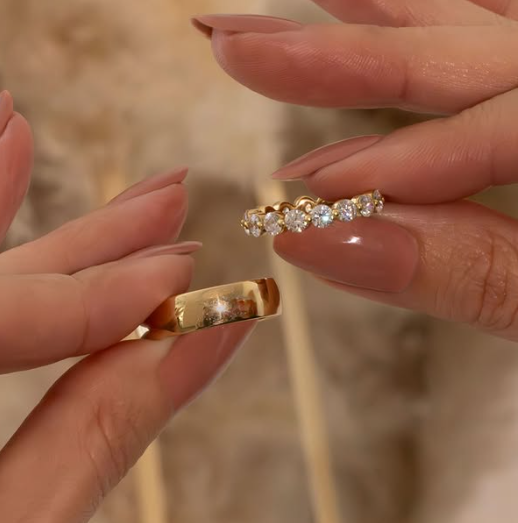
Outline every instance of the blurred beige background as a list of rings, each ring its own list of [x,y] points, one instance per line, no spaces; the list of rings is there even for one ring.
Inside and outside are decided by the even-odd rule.
[[[189,26],[188,17],[201,12],[249,12],[278,14],[306,21],[324,17],[305,0],[193,0],[110,0],[1,0],[0,5],[0,87],[11,89],[19,109],[33,124],[36,140],[36,162],[32,188],[6,246],[29,240],[98,205],[101,198],[141,178],[180,164],[189,164],[191,209],[183,238],[204,241],[205,247],[197,256],[195,288],[271,274],[268,240],[251,242],[238,228],[242,211],[256,204],[252,179],[267,179],[271,169],[317,146],[352,135],[387,131],[418,119],[396,111],[326,111],[286,106],[263,99],[230,81],[213,63],[209,45]],[[518,520],[518,503],[513,492],[518,476],[518,351],[515,346],[462,328],[343,295],[301,274],[312,330],[331,443],[334,469],[344,523],[485,523]],[[232,366],[213,388],[177,417],[160,438],[170,523],[311,523],[313,519],[280,322],[264,323]],[[4,443],[55,378],[70,364],[65,362],[42,370],[0,377],[0,443]],[[134,486],[131,476],[111,495],[96,518],[96,523],[137,523]],[[507,188],[484,195],[485,202],[513,212],[518,191]]]

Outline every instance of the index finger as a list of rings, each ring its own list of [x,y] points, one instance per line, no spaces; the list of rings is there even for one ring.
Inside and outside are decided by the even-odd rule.
[[[514,90],[450,118],[429,121],[398,130],[381,139],[371,138],[360,143],[362,147],[354,148],[352,144],[343,148],[344,155],[341,160],[336,156],[342,149],[335,146],[335,153],[327,155],[331,163],[322,165],[313,157],[276,172],[275,178],[304,178],[310,189],[325,200],[334,200],[377,188],[392,201],[422,204],[446,202],[468,197],[494,185],[503,185],[518,182],[518,147],[518,131],[514,123],[518,117],[518,90]]]
[[[137,257],[87,269],[72,276],[58,274],[36,275],[9,275],[0,277],[0,374],[35,367],[71,357],[99,351],[119,341],[129,334],[152,313],[155,308],[171,295],[185,291],[190,283],[192,268],[192,260],[189,256],[169,255],[150,255]]]

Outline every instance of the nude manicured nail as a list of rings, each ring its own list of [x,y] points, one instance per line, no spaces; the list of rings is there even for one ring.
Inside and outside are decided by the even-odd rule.
[[[138,258],[171,254],[185,255],[193,253],[201,249],[203,245],[201,242],[193,241],[186,241],[175,244],[154,246],[140,250],[127,256],[126,258]]]
[[[301,234],[287,233],[278,236],[275,241],[275,250],[280,256],[293,265],[332,281],[365,289],[387,292],[401,292],[410,285],[418,264],[419,254],[417,241],[408,231],[396,224],[377,218],[358,218],[350,223],[336,223],[325,229],[310,228]]]
[[[13,109],[13,100],[11,94],[7,91],[2,91],[0,94],[0,134],[2,134],[6,128],[7,124],[14,114]]]
[[[381,140],[383,136],[375,135],[348,139],[325,146],[310,152],[289,163],[274,173],[271,178],[285,180],[302,178],[310,175],[322,168],[349,157],[362,150],[367,148]]]
[[[239,33],[251,32],[268,34],[286,31],[298,30],[303,26],[300,23],[285,19],[266,16],[254,15],[225,15],[214,14],[210,15],[202,15],[195,17],[191,20],[194,27],[200,31],[206,37],[211,38],[214,30]]]
[[[182,167],[170,172],[164,173],[149,177],[141,181],[130,187],[110,201],[108,205],[116,203],[120,203],[161,189],[173,184],[183,183],[188,173],[188,167]]]

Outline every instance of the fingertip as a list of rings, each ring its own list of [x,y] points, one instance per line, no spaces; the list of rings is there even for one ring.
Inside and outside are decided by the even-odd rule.
[[[199,16],[200,17],[194,17],[190,19],[191,24],[197,31],[210,40],[212,36],[213,32],[213,28],[208,25],[204,24],[202,20],[203,17]]]
[[[4,131],[7,124],[13,115],[13,110],[14,106],[13,99],[9,91],[4,90],[0,94],[0,135]]]
[[[2,238],[10,225],[28,189],[34,159],[32,131],[26,119],[18,113],[14,113],[8,122],[0,138],[0,207],[2,214],[0,221],[0,237]]]
[[[186,166],[181,166],[171,171],[144,178],[144,179],[129,187],[121,193],[114,197],[108,204],[109,205],[119,203],[160,190],[174,184],[182,184],[185,180],[190,169]]]

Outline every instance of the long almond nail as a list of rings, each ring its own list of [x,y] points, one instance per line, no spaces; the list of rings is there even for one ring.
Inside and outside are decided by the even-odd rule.
[[[182,183],[185,179],[188,173],[188,167],[182,167],[167,173],[164,173],[149,177],[141,181],[130,187],[110,201],[108,205],[119,203],[159,190],[173,184]]]
[[[310,228],[302,234],[288,233],[276,237],[275,250],[285,260],[298,267],[332,281],[365,289],[387,292],[401,292],[409,286],[415,274],[419,258],[418,244],[414,237],[406,230],[398,225],[378,218],[359,218],[348,224],[337,223],[326,229]]]
[[[125,258],[137,258],[155,256],[169,254],[173,254],[184,255],[191,254],[201,249],[203,245],[201,242],[193,241],[187,241],[169,245],[162,245],[149,247],[130,254]]]
[[[325,146],[310,152],[303,156],[298,158],[284,166],[273,174],[271,178],[287,180],[303,178],[312,174],[322,168],[342,160],[351,156],[358,152],[367,148],[381,140],[383,136],[377,135],[372,135],[348,139]]]
[[[7,91],[2,91],[0,94],[0,134],[2,134],[5,129],[7,124],[14,114],[13,109],[13,100],[11,94]]]
[[[217,15],[201,15],[196,17],[191,20],[194,27],[200,31],[206,37],[211,38],[214,30],[229,32],[240,33],[251,32],[268,34],[280,32],[298,30],[303,26],[300,23],[285,19],[266,16],[254,15]]]

